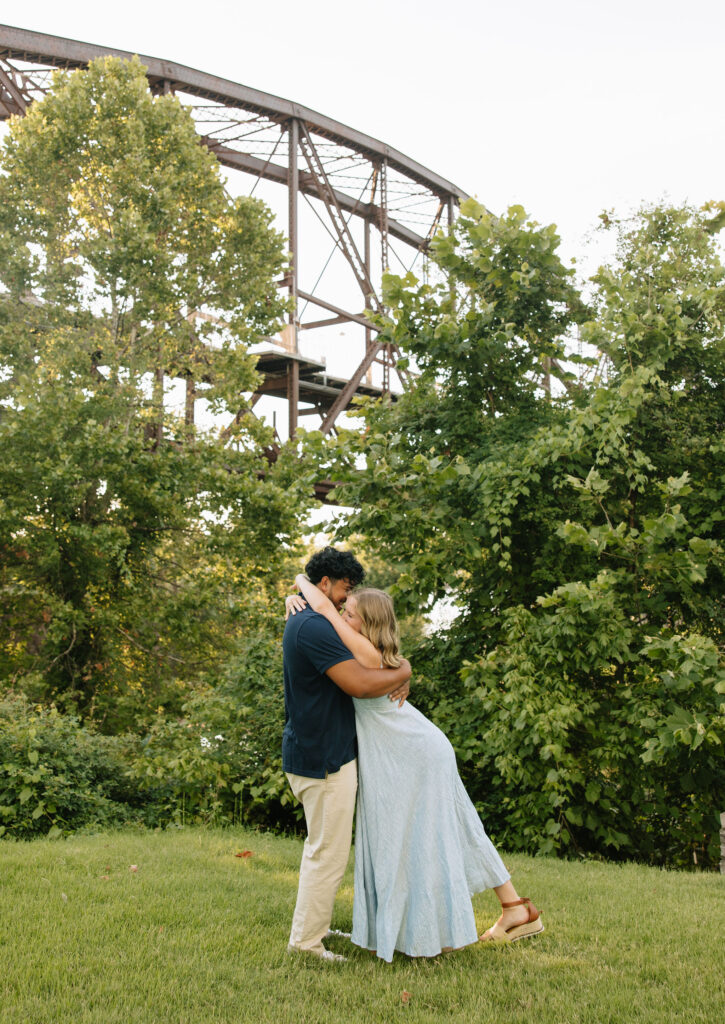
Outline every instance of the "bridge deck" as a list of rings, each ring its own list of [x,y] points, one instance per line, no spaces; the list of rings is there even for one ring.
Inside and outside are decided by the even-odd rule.
[[[327,372],[325,363],[275,347],[256,352],[258,370],[264,377],[255,394],[260,397],[264,395],[288,399],[296,384],[298,403],[309,403],[308,407],[298,404],[297,416],[316,415],[324,417],[348,383],[348,379],[335,376]],[[380,397],[384,392],[382,386],[362,380],[358,385],[353,396]]]

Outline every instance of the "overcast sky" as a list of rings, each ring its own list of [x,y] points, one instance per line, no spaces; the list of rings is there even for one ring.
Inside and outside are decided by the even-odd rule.
[[[219,0],[158,4],[135,0],[109,5],[87,0],[36,0],[30,5],[8,8],[2,20],[22,27],[163,57],[295,100],[383,140],[451,180],[497,212],[517,201],[540,221],[558,223],[567,256],[578,255],[602,208],[626,209],[663,196],[698,203],[725,196],[725,96],[722,54],[725,4],[711,0],[597,0],[509,0],[508,4],[481,0],[367,0],[359,5],[339,0],[273,0],[263,3]]]

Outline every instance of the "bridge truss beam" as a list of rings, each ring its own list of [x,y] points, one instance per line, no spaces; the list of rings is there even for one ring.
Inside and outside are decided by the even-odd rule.
[[[295,102],[166,60],[140,55],[153,93],[174,92],[191,111],[201,139],[224,166],[254,177],[286,187],[290,268],[282,283],[291,297],[291,311],[282,342],[288,353],[284,382],[289,411],[288,434],[294,436],[299,415],[320,414],[324,433],[334,429],[336,421],[364,385],[367,393],[392,393],[394,372],[403,387],[408,376],[396,367],[397,351],[376,341],[377,328],[365,317],[365,310],[383,311],[379,276],[389,267],[392,252],[404,270],[423,253],[444,218],[452,225],[456,207],[466,194],[453,183],[377,139]],[[93,58],[109,55],[130,59],[131,52],[0,25],[0,120],[25,113],[31,103],[49,91],[53,71],[85,68]],[[300,257],[304,247],[298,210],[299,197],[310,203],[348,267],[361,293],[361,309],[347,310],[346,303],[319,295],[319,280],[308,290],[300,290]],[[299,357],[299,331],[342,324],[357,325],[364,331],[364,348],[356,370],[332,388],[327,375]],[[300,407],[300,366],[305,374],[305,394],[320,394],[310,407]],[[334,314],[331,318],[301,320],[309,303]],[[382,385],[373,386],[369,371],[374,362],[382,363]],[[188,383],[187,417],[193,416],[194,382]],[[373,256],[372,233],[378,235],[379,249]],[[393,244],[403,247],[403,260]]]

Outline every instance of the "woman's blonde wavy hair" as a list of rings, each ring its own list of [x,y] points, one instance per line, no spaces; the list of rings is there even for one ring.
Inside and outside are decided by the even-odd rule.
[[[362,623],[361,633],[381,652],[383,667],[398,668],[402,662],[399,653],[400,642],[398,625],[392,600],[387,593],[373,588],[367,588],[354,592],[357,613]]]

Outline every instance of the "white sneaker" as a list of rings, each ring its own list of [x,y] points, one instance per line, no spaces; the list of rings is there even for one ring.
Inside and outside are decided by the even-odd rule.
[[[319,950],[306,950],[289,944],[286,951],[290,954],[294,953],[314,955],[318,958],[327,962],[347,962],[347,958],[341,955],[337,954],[325,949]]]
[[[323,960],[330,962],[347,962],[347,957],[339,954],[336,954],[328,950],[324,950],[320,955]]]
[[[325,938],[334,937],[339,937],[347,939],[351,939],[351,933],[344,932],[338,929],[330,929],[326,934]]]

